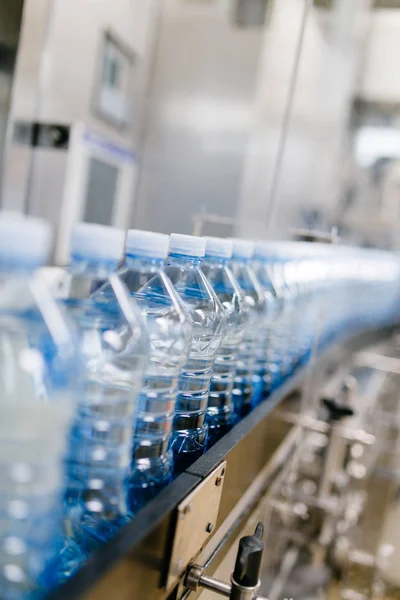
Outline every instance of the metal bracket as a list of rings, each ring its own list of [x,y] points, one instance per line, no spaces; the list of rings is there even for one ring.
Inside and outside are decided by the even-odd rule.
[[[200,551],[209,538],[215,528],[223,489],[227,463],[224,461],[205,478],[177,507],[177,517],[167,583],[167,589],[174,585],[185,571],[188,565]]]
[[[25,145],[29,146],[62,150],[68,150],[70,138],[70,125],[63,123],[48,123],[32,121],[22,121],[20,120],[13,123],[13,142],[21,145]]]

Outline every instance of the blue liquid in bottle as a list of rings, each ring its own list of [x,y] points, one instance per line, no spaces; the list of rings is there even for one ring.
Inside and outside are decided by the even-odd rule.
[[[220,238],[206,237],[205,259],[201,264],[201,268],[224,308],[226,321],[225,330],[220,347],[215,357],[213,373],[212,372],[206,419],[209,426],[209,437],[208,446],[210,447],[231,429],[237,419],[233,397],[233,390],[237,369],[238,351],[242,342],[247,324],[247,313],[243,294],[228,264],[232,251],[232,241]]]
[[[178,393],[173,424],[172,444],[175,472],[180,473],[188,467],[203,454],[207,446],[208,428],[206,421],[206,414],[211,377],[213,370],[214,360],[221,343],[225,324],[224,309],[202,271],[200,266],[205,250],[205,240],[200,237],[172,234],[170,238],[170,252],[165,271],[183,301],[190,316],[192,331],[192,338],[188,359],[181,371],[178,384]]]
[[[270,338],[270,347],[271,363],[278,367],[278,372],[277,380],[273,388],[277,387],[291,372],[294,365],[294,354],[295,350],[293,341],[294,331],[294,321],[297,315],[296,308],[295,286],[292,282],[288,284],[286,272],[291,265],[290,259],[275,248],[274,253],[274,260],[268,264],[268,269],[276,291],[279,302],[280,309],[274,320],[274,324]]]
[[[51,243],[50,225],[40,219],[16,217],[0,213],[0,409],[0,514],[0,597],[5,600],[21,600],[48,587],[51,583],[45,575],[45,565],[57,555],[61,534],[64,480],[63,464],[69,432],[80,387],[81,364],[75,346],[73,331],[64,314],[36,269],[47,261]]]
[[[243,293],[248,315],[243,339],[238,348],[237,368],[233,393],[236,410],[239,417],[244,417],[250,412],[251,408],[262,400],[264,389],[264,383],[262,365],[262,356],[259,350],[264,347],[264,340],[268,339],[268,324],[267,303],[264,296],[264,292],[252,266],[252,259],[255,246],[254,242],[237,239],[232,239],[233,251],[229,266]],[[256,371],[256,363],[257,359],[257,375]]]
[[[129,230],[127,235],[125,264],[119,271],[119,275],[142,311],[150,344],[149,356],[142,387],[139,394],[131,473],[129,482],[131,511],[136,512],[170,482],[173,474],[173,456],[170,446],[179,375],[187,359],[191,337],[190,320],[182,301],[163,269],[168,250],[169,239],[168,235],[136,230]]]
[[[260,401],[266,398],[280,383],[280,362],[281,358],[278,340],[280,332],[276,325],[283,308],[283,297],[277,288],[273,279],[274,274],[273,269],[274,254],[270,245],[262,243],[256,243],[252,265],[258,280],[263,290],[266,306],[266,317],[263,323],[263,327],[265,334],[258,341],[256,356],[256,367],[255,372],[262,382],[262,392],[257,400]]]
[[[129,519],[127,500],[137,395],[142,384],[143,373],[148,354],[148,340],[140,311],[129,298],[127,289],[115,272],[123,252],[124,231],[99,225],[81,223],[74,228],[71,241],[70,286],[65,305],[79,332],[79,344],[84,363],[84,389],[78,400],[78,408],[71,435],[67,459],[66,528],[68,538],[61,557],[63,574],[68,575],[100,544],[112,538]]]

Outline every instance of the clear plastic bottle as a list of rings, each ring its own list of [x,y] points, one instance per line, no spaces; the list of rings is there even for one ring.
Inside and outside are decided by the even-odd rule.
[[[119,271],[119,275],[140,307],[145,320],[150,343],[150,353],[143,384],[139,397],[133,453],[132,473],[130,479],[130,507],[134,513],[170,481],[173,473],[173,459],[170,443],[179,376],[182,368],[187,359],[191,338],[191,329],[190,320],[182,301],[163,269],[168,250],[169,239],[167,235],[137,230],[129,230],[126,239],[125,264]]]
[[[72,431],[67,461],[67,485],[66,502],[69,532],[82,551],[89,553],[100,543],[111,538],[128,519],[127,497],[128,491],[127,480],[130,473],[135,415],[137,396],[142,384],[144,368],[148,357],[148,340],[140,310],[130,299],[126,287],[115,272],[122,256],[125,235],[122,230],[95,224],[80,223],[72,230],[69,269],[70,283],[65,304],[79,331],[79,343],[85,366],[84,379],[84,391],[78,400],[78,408]],[[65,551],[64,564],[65,572],[75,567],[70,545]]]
[[[80,381],[80,362],[75,347],[75,339],[63,312],[50,293],[41,276],[35,269],[47,262],[51,241],[50,226],[41,219],[16,217],[0,214],[0,468],[0,598],[7,600],[25,598],[38,584],[46,562],[58,551],[57,543],[61,534],[64,480],[63,462]]]
[[[205,240],[200,237],[177,234],[170,234],[169,258],[165,270],[185,304],[190,316],[192,328],[192,339],[188,360],[181,372],[178,385],[178,393],[174,420],[173,424],[172,445],[176,473],[183,471],[204,453],[207,444],[208,426],[205,420],[211,376],[215,357],[221,343],[225,324],[224,309],[200,267],[205,251]]]
[[[292,250],[288,251],[286,245],[277,243],[274,246],[274,260],[272,264],[272,277],[280,302],[281,309],[275,321],[274,328],[274,334],[271,339],[272,350],[274,354],[278,358],[276,362],[279,366],[279,381],[281,381],[291,374],[296,362],[296,347],[297,321],[299,317],[298,306],[298,289],[296,281],[297,262],[298,258],[297,253]]]
[[[315,260],[311,257],[299,252],[299,258],[292,263],[289,277],[292,281],[292,285],[296,285],[297,290],[296,297],[297,298],[295,310],[297,314],[296,322],[293,325],[293,335],[292,342],[294,353],[294,362],[295,366],[305,366],[309,362],[313,348],[316,330],[316,327],[319,323],[321,319],[321,299],[318,290],[317,282],[315,279],[316,271],[314,267]]]
[[[256,357],[256,374],[263,380],[263,388],[260,400],[268,396],[273,389],[279,384],[280,364],[280,356],[278,352],[278,345],[277,340],[280,334],[277,323],[283,309],[283,296],[274,279],[275,275],[274,270],[274,253],[270,244],[258,241],[255,245],[255,249],[252,263],[256,276],[262,287],[266,304],[266,318],[263,322],[263,327],[266,335],[259,339]]]
[[[201,269],[209,282],[224,308],[226,320],[225,330],[221,344],[215,358],[209,393],[207,412],[207,420],[209,427],[209,436],[208,447],[212,446],[217,440],[230,430],[237,419],[232,395],[237,366],[238,350],[243,340],[247,316],[247,310],[242,292],[228,264],[232,254],[232,242],[226,239],[211,237],[206,237],[205,259],[201,264]]]
[[[260,374],[255,373],[257,356],[258,358],[258,373],[262,367],[262,355],[258,354],[258,350],[264,347],[264,340],[268,338],[267,303],[265,299],[263,289],[256,275],[251,263],[254,253],[255,244],[251,241],[236,239],[232,239],[232,258],[229,263],[230,268],[243,293],[248,315],[243,339],[238,348],[237,368],[233,393],[235,408],[239,417],[243,417],[250,412],[252,405],[257,405],[262,398],[263,388],[263,380]],[[265,367],[267,358],[265,353]]]
[[[275,244],[269,242],[273,259],[266,262],[266,268],[269,274],[277,295],[278,307],[270,333],[269,361],[271,365],[271,372],[275,372],[272,378],[272,390],[281,384],[290,371],[292,360],[292,350],[290,340],[292,333],[290,326],[290,320],[292,312],[295,311],[293,292],[292,288],[288,286],[285,275],[288,259],[280,253]]]
[[[321,321],[321,300],[318,290],[318,280],[322,274],[321,267],[325,262],[324,256],[330,245],[306,242],[280,242],[276,244],[278,259],[283,270],[286,290],[285,299],[285,314],[282,320],[282,349],[286,351],[282,363],[282,374],[290,375],[296,367],[306,364],[310,357],[315,332]]]

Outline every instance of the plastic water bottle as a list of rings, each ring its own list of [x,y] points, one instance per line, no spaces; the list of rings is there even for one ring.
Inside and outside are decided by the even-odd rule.
[[[283,309],[283,295],[275,281],[274,264],[274,250],[270,244],[262,242],[255,243],[255,249],[252,263],[254,270],[263,290],[267,308],[266,313],[266,320],[262,323],[266,334],[259,341],[256,359],[256,374],[262,379],[263,383],[262,399],[268,396],[273,389],[280,383],[280,348],[278,340],[280,335],[279,327],[276,327]]]
[[[200,266],[205,250],[205,240],[199,237],[177,234],[170,234],[169,258],[165,270],[185,304],[190,316],[192,328],[192,339],[188,360],[182,369],[179,379],[177,401],[173,424],[172,449],[174,453],[175,471],[179,473],[189,466],[204,453],[207,444],[208,426],[205,419],[211,378],[215,356],[221,343],[225,324],[224,310],[218,298],[201,270]]]
[[[293,351],[292,342],[293,330],[291,324],[292,316],[296,317],[295,296],[295,287],[288,284],[286,276],[287,269],[290,264],[290,259],[280,252],[276,247],[274,250],[274,259],[267,266],[268,271],[270,272],[272,281],[277,294],[279,309],[275,317],[270,339],[270,350],[271,362],[277,369],[277,374],[275,380],[273,380],[273,389],[282,383],[285,378],[290,374],[293,362]]]
[[[285,330],[282,337],[284,345],[286,360],[284,371],[289,374],[298,366],[304,365],[309,361],[315,335],[320,325],[322,314],[321,299],[318,288],[318,284],[321,274],[321,266],[327,262],[324,258],[330,245],[306,242],[280,242],[276,244],[278,257],[283,268],[286,287],[284,314],[282,325]]]
[[[286,377],[291,374],[296,362],[296,326],[299,315],[297,308],[297,295],[298,291],[296,282],[297,260],[298,257],[292,251],[288,252],[281,244],[274,244],[274,260],[271,265],[271,271],[272,279],[280,301],[280,312],[275,319],[274,330],[271,340],[271,350],[276,358],[276,362],[279,366],[279,379],[282,380]]]
[[[207,278],[224,309],[226,320],[225,332],[214,362],[214,367],[211,380],[207,411],[207,420],[209,427],[209,437],[208,446],[211,446],[226,433],[230,430],[237,419],[232,395],[237,366],[238,350],[243,340],[247,315],[243,294],[228,264],[232,254],[232,242],[226,239],[211,237],[206,237],[205,259],[201,264],[201,269]]]
[[[239,417],[243,417],[250,412],[252,405],[258,404],[262,398],[263,390],[263,380],[259,373],[267,368],[267,357],[265,350],[265,342],[268,338],[268,324],[267,303],[265,299],[263,289],[256,275],[251,263],[255,246],[254,242],[232,238],[232,258],[229,265],[243,293],[248,315],[243,339],[238,348],[237,368],[233,393],[235,408]],[[255,373],[257,359],[258,374]]]
[[[296,285],[296,300],[294,310],[292,314],[293,319],[292,336],[291,345],[293,346],[294,362],[295,366],[304,366],[310,361],[314,341],[316,328],[321,317],[321,304],[316,282],[315,277],[316,271],[313,265],[315,261],[299,252],[299,257],[291,264],[289,279],[292,285]]]
[[[148,354],[147,336],[139,308],[130,300],[127,289],[115,272],[122,256],[125,235],[122,230],[95,224],[80,223],[72,230],[70,256],[70,289],[65,304],[79,331],[81,352],[85,363],[84,390],[78,401],[78,408],[72,431],[67,461],[67,490],[66,497],[69,531],[82,552],[90,553],[98,544],[111,538],[128,519],[127,497],[132,451],[134,424],[137,396],[142,384],[143,373]],[[66,570],[74,569],[75,565],[70,545],[65,551],[64,565]]]
[[[187,359],[191,338],[190,320],[182,301],[163,269],[168,250],[169,240],[168,235],[129,229],[126,240],[126,258],[124,267],[119,271],[119,275],[140,307],[145,320],[150,343],[149,360],[146,367],[143,385],[139,396],[137,417],[134,441],[132,471],[130,478],[130,506],[134,513],[170,481],[173,473],[173,458],[170,445],[179,374]]]
[[[74,405],[79,389],[80,367],[73,336],[63,313],[46,286],[42,277],[35,270],[47,261],[51,242],[50,226],[44,221],[33,218],[16,218],[0,213],[0,474],[0,506],[1,518],[0,541],[0,598],[7,600],[25,598],[37,586],[47,560],[58,551],[56,543],[61,534],[63,478],[63,462]]]

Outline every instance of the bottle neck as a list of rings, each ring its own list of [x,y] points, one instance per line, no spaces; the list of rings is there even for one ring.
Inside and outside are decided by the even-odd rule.
[[[252,259],[254,261],[252,262],[260,263],[264,265],[269,267],[275,263],[276,263],[276,259],[272,257],[268,257],[256,256]]]
[[[251,263],[252,259],[247,257],[233,256],[232,257],[230,260],[231,263],[242,265],[248,265]]]
[[[174,264],[177,265],[193,265],[198,266],[204,259],[204,257],[193,256],[172,252],[168,255],[167,264],[170,265]]]
[[[125,261],[124,266],[129,269],[133,269],[151,271],[158,271],[163,269],[165,262],[164,258],[153,257],[136,254],[127,253],[125,256]]]
[[[118,265],[118,261],[112,260],[100,260],[91,258],[83,257],[71,256],[69,267],[69,272],[74,276],[89,276],[95,278],[105,279],[117,269]]]
[[[229,258],[225,257],[221,257],[210,255],[208,256],[206,255],[203,262],[214,266],[219,266],[223,267],[227,265],[229,261]]]

